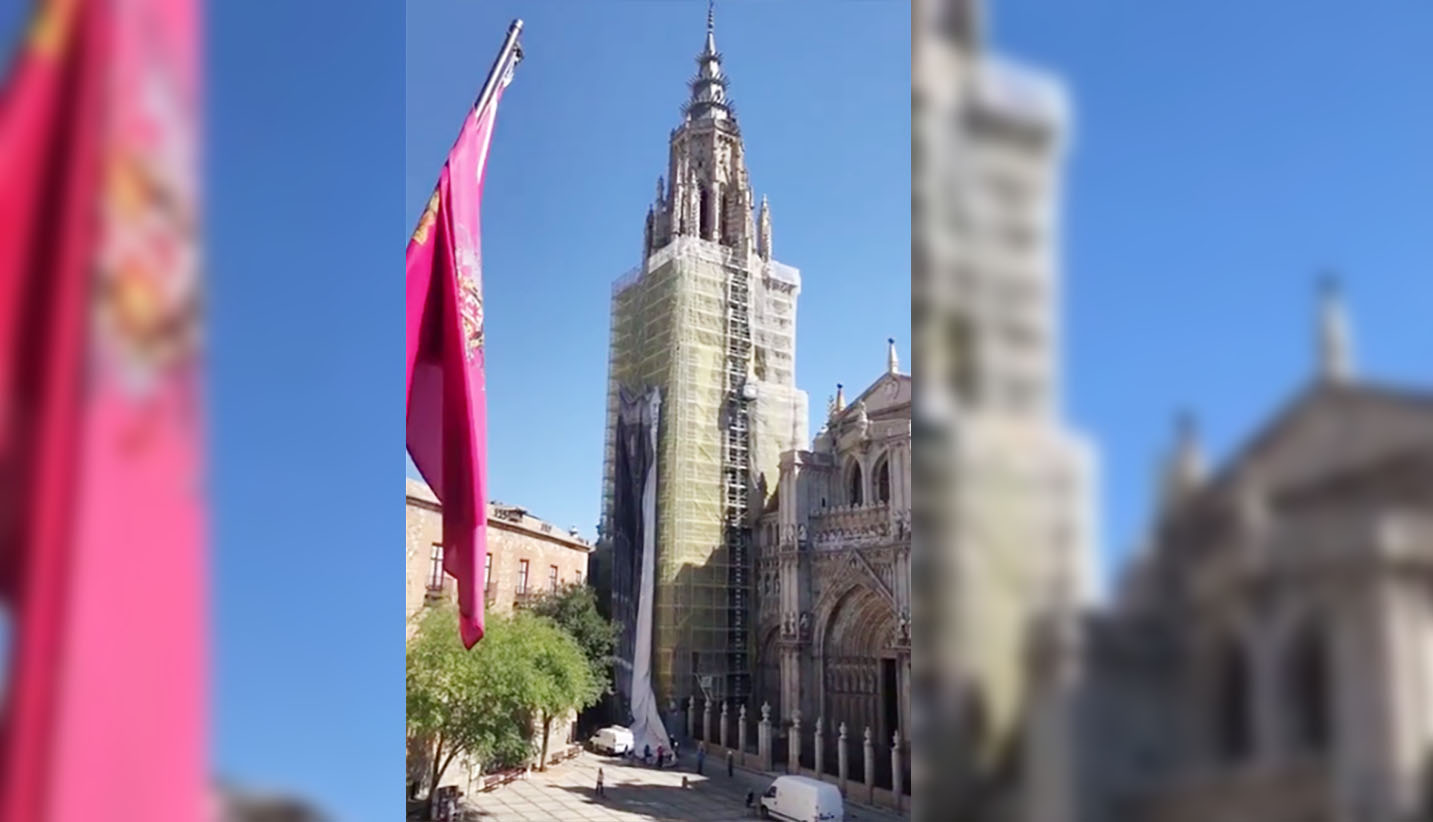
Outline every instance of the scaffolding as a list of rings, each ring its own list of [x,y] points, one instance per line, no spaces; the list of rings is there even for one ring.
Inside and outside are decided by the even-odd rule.
[[[715,699],[743,699],[751,693],[749,600],[751,519],[775,490],[781,453],[795,437],[805,439],[807,406],[805,395],[794,388],[795,304],[801,282],[797,270],[708,240],[680,235],[613,284],[608,395],[608,422],[604,474],[604,528],[611,510],[615,468],[613,439],[620,392],[659,388],[664,398],[658,448],[657,580],[653,661],[653,684],[664,707],[698,691],[698,677],[710,676]]]

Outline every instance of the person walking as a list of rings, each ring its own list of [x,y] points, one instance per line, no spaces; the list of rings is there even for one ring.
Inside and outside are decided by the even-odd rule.
[[[699,747],[697,753],[697,774],[702,774],[705,755],[705,747],[703,746]]]
[[[605,797],[604,776],[604,772],[603,768],[599,767],[596,780],[596,794],[600,797]]]
[[[644,745],[643,762],[644,765],[649,765],[651,762],[651,758],[652,754],[650,744]]]
[[[672,743],[672,752],[674,765],[679,765],[679,740],[673,738]]]
[[[661,770],[664,766],[665,756],[665,747],[659,745],[657,751],[657,768]]]
[[[734,757],[732,751],[728,750],[726,757],[727,773],[729,778],[734,777]]]

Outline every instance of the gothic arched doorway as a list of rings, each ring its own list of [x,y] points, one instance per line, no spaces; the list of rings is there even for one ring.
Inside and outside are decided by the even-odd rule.
[[[891,736],[899,722],[899,695],[895,667],[899,662],[889,650],[896,626],[894,609],[889,599],[866,585],[853,585],[837,602],[831,610],[820,639],[822,659],[822,712],[830,729],[827,738],[834,741],[841,722],[848,726],[847,748],[852,774],[864,774],[863,750],[865,729],[871,729],[878,784],[889,787]],[[834,746],[826,752],[825,761],[834,770],[836,758]]]

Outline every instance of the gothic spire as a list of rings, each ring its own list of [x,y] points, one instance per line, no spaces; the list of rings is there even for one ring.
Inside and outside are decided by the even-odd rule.
[[[888,372],[892,374],[899,374],[899,362],[894,338],[888,338],[887,367]]]
[[[720,120],[735,119],[726,95],[727,79],[722,70],[721,63],[722,57],[716,48],[714,30],[714,0],[709,0],[705,43],[703,48],[696,58],[698,69],[696,76],[689,81],[691,96],[683,108],[687,122],[703,119]]]
[[[1320,282],[1320,307],[1317,332],[1318,340],[1319,374],[1323,380],[1331,382],[1343,382],[1351,378],[1353,369],[1351,332],[1337,282],[1333,275],[1325,275]]]
[[[757,250],[760,257],[764,260],[770,260],[772,256],[772,246],[770,212],[766,195],[763,194],[760,206],[757,230]]]
[[[1175,506],[1189,494],[1199,488],[1206,476],[1205,460],[1193,414],[1182,410],[1175,418],[1175,440],[1171,450],[1166,458],[1163,472],[1161,494],[1161,506],[1166,512]]]
[[[703,55],[717,56],[717,52],[715,47],[714,32],[714,0],[709,0],[708,5],[708,9],[705,45]]]

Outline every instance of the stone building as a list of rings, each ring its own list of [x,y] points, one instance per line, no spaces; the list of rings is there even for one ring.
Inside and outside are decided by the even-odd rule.
[[[488,506],[484,602],[487,614],[508,614],[532,597],[572,584],[585,584],[592,545],[573,529],[565,531],[528,513],[524,508],[491,501]],[[415,618],[428,603],[445,600],[456,602],[456,590],[453,578],[442,572],[442,507],[430,488],[421,480],[406,477],[406,599],[407,635],[411,637],[416,628]],[[479,764],[456,759],[447,768],[440,784],[457,786],[466,794],[471,794]],[[576,715],[563,722],[554,722],[550,731],[551,755],[565,741],[574,741]],[[427,778],[426,762],[410,751],[410,775],[420,780]]]
[[[1353,372],[1348,329],[1337,296],[1328,290],[1319,313],[1317,374],[1216,471],[1208,473],[1192,421],[1182,421],[1162,471],[1161,501],[1147,545],[1136,557],[1112,606],[1077,623],[1047,626],[1035,642],[1036,681],[1043,684],[1032,715],[1030,822],[1237,822],[1392,822],[1430,818],[1429,790],[1433,748],[1433,391],[1365,382]]]
[[[896,732],[908,739],[910,710],[911,376],[899,372],[894,341],[889,341],[887,370],[848,406],[840,385],[827,421],[810,446],[783,451],[777,491],[758,523],[755,572],[756,596],[757,677],[754,704],[770,703],[773,718],[788,729],[794,719],[804,718],[808,730],[818,723],[833,731],[843,722],[858,736],[869,727],[885,751]],[[814,759],[814,736],[801,740],[807,768]],[[882,756],[880,786],[890,788],[889,757]],[[838,761],[833,749],[821,758],[833,774]],[[835,733],[824,736],[828,748],[836,745]]]
[[[563,585],[585,583],[592,545],[573,529],[565,530],[533,516],[521,507],[491,501],[488,506],[487,539],[488,556],[485,571],[485,607],[489,613],[510,613],[514,606],[537,594],[556,590]],[[442,573],[442,534],[441,507],[435,495],[422,480],[406,478],[407,561],[406,612],[410,618],[431,599],[456,597],[454,580]]]
[[[705,690],[725,700],[750,698],[752,637],[749,611],[752,522],[776,483],[781,451],[790,446],[793,430],[805,441],[807,395],[795,387],[796,304],[801,285],[799,271],[774,260],[771,211],[764,198],[756,200],[746,162],[746,145],[734,110],[710,14],[679,125],[670,132],[668,167],[644,220],[640,264],[613,284],[601,542],[604,604],[624,629],[618,640],[618,699],[631,701],[637,625],[637,555],[642,549],[641,520],[621,502],[627,489],[639,484],[628,466],[647,461],[626,452],[633,446],[621,437],[623,398],[645,397],[656,415],[655,586],[649,680],[658,704],[669,707]]]

